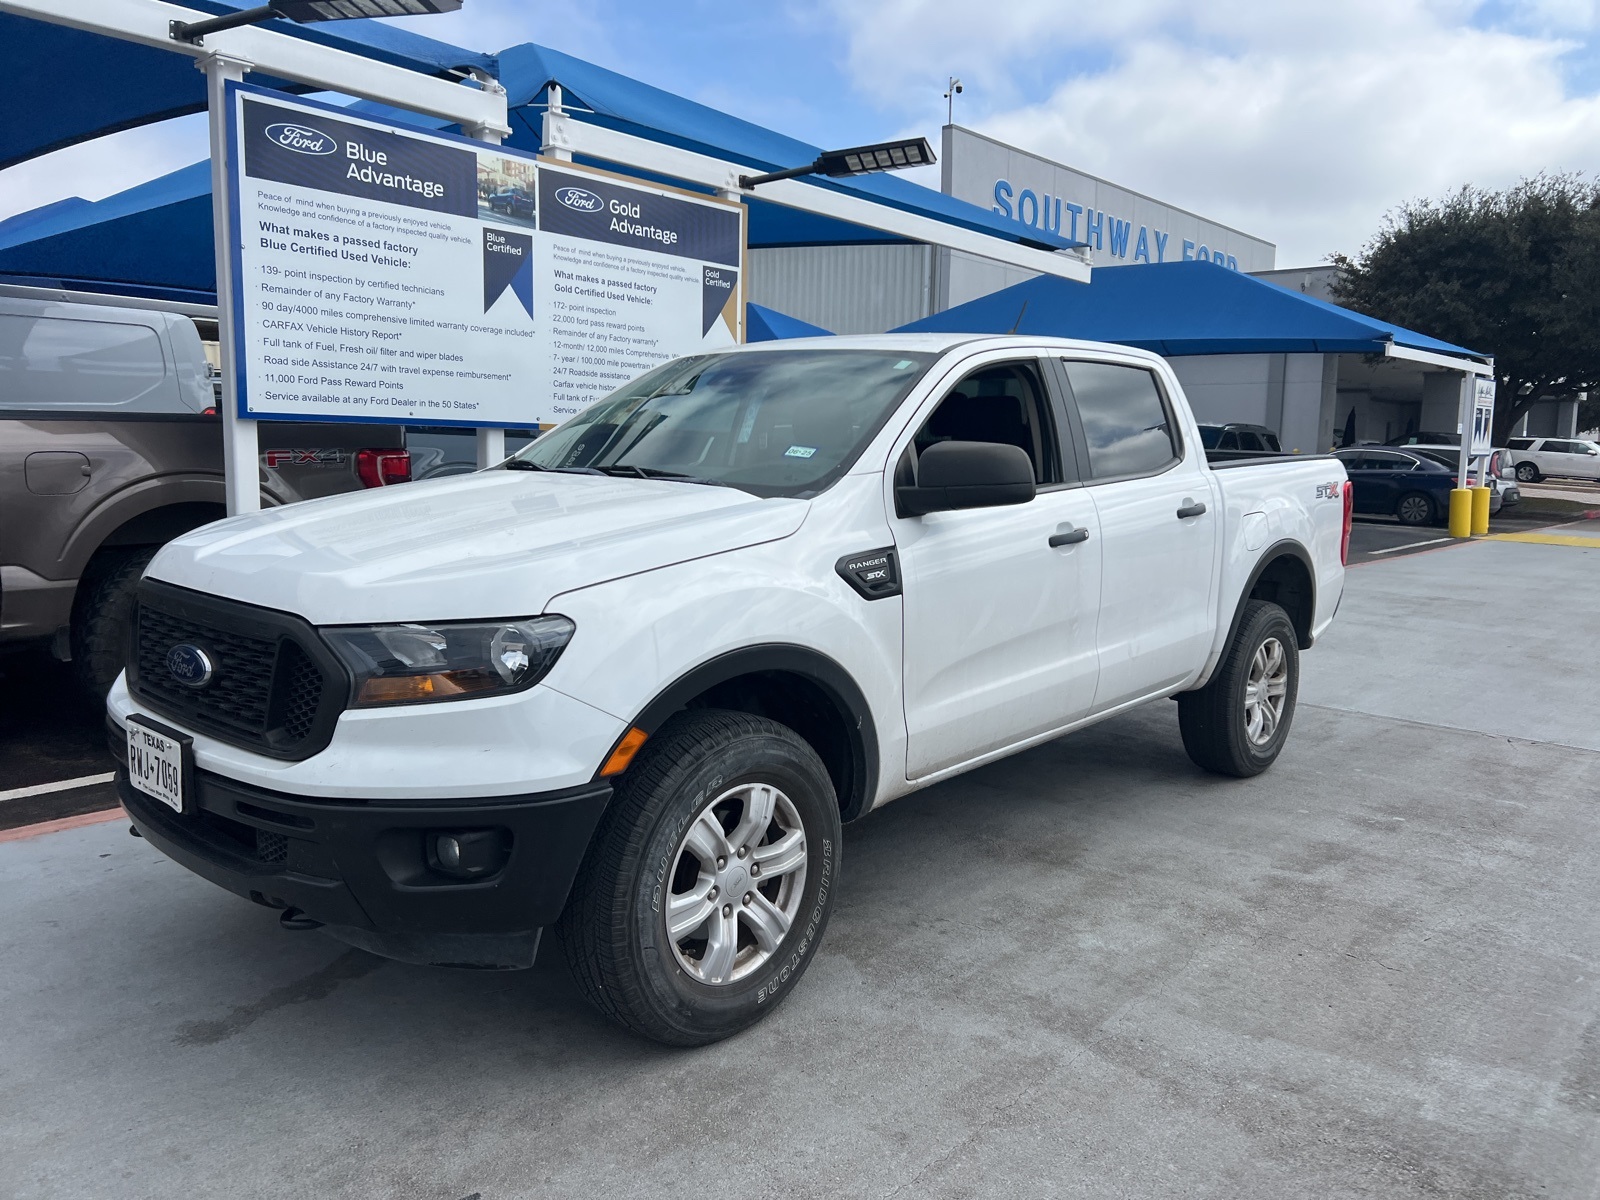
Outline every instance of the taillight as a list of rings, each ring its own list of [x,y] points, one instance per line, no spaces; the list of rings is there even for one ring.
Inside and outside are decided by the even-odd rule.
[[[1353,518],[1353,482],[1347,479],[1343,489],[1343,513],[1341,543],[1341,565],[1348,565],[1348,552],[1352,532]]]
[[[411,460],[408,450],[374,449],[359,449],[355,456],[356,474],[364,487],[372,488],[411,481]]]

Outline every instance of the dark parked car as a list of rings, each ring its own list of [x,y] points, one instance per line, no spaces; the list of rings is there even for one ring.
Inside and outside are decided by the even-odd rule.
[[[1437,431],[1422,430],[1391,438],[1383,444],[1393,447],[1403,447],[1420,444],[1434,446],[1460,446],[1460,434]]]
[[[1268,427],[1243,423],[1200,423],[1198,427],[1203,447],[1208,451],[1240,451],[1281,453],[1281,446],[1277,434]]]
[[[1394,515],[1404,524],[1417,525],[1441,522],[1448,517],[1450,491],[1456,487],[1456,473],[1423,453],[1388,448],[1363,446],[1338,450],[1335,456],[1343,462],[1354,488],[1353,508],[1356,513]]]
[[[510,189],[491,195],[488,199],[489,206],[495,211],[522,218],[532,218],[535,211],[535,203],[531,194],[515,189]]]

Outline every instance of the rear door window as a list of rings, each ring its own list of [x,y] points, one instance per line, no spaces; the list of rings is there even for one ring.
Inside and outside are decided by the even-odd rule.
[[[1153,373],[1143,368],[1098,362],[1066,361],[1064,366],[1086,442],[1091,476],[1095,481],[1157,474],[1179,459],[1181,447],[1172,416]]]
[[[157,332],[150,325],[0,313],[0,409],[16,411],[47,409],[150,412],[184,411]]]

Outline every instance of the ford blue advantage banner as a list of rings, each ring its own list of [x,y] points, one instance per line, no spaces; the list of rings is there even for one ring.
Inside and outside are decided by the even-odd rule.
[[[477,153],[450,145],[319,116],[302,117],[279,106],[246,99],[243,103],[243,163],[246,176],[463,216],[476,216]]]
[[[228,85],[233,327],[240,415],[249,418],[523,427],[558,423],[671,358],[733,345],[742,339],[744,216],[741,204],[638,182],[583,167],[542,163],[533,155],[240,84]]]

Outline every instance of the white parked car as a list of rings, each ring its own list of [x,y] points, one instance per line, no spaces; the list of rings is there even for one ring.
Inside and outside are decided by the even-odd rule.
[[[821,939],[838,891],[842,825],[898,797],[1149,701],[1172,696],[1185,750],[1205,770],[1250,777],[1282,751],[1294,716],[1301,657],[1332,620],[1342,593],[1351,497],[1337,459],[1303,455],[1209,465],[1179,382],[1162,358],[1121,347],[1051,339],[917,335],[765,343],[666,363],[487,471],[221,521],[164,547],[140,586],[134,652],[107,705],[124,747],[119,794],[141,836],[192,871],[282,914],[280,919],[398,959],[449,965],[529,966],[542,928],[555,925],[581,991],[614,1021],[667,1044],[704,1044],[756,1022],[794,987]]]
[[[1491,494],[1490,515],[1498,514],[1504,508],[1520,504],[1521,496],[1511,452],[1506,449],[1493,449],[1486,455],[1471,456],[1468,479],[1475,482],[1481,477]],[[1459,445],[1407,443],[1405,449],[1422,453],[1453,471],[1457,469],[1459,462]]]
[[[1514,453],[1516,476],[1522,482],[1535,483],[1546,477],[1565,477],[1587,479],[1600,479],[1600,443],[1584,440],[1560,438],[1510,438],[1507,445]]]

